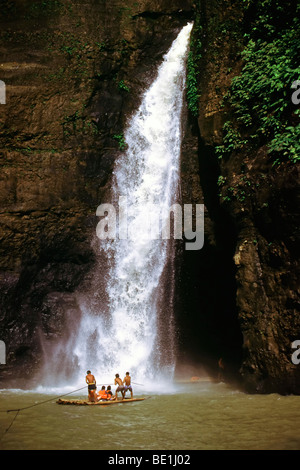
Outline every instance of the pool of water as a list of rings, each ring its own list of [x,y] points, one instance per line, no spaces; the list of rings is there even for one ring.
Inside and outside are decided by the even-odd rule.
[[[13,390],[0,390],[0,449],[7,450],[179,450],[300,450],[300,437],[297,431],[297,426],[300,421],[300,396],[260,395],[248,395],[221,383],[200,382],[191,384],[178,384],[171,393],[152,394],[150,399],[142,401],[105,407],[97,406],[58,406],[55,398],[59,393],[53,395]],[[20,412],[14,421],[15,412],[6,413],[6,410],[22,408],[46,400],[51,400]],[[67,398],[82,398],[86,396],[74,394]],[[136,396],[149,396],[141,393]]]

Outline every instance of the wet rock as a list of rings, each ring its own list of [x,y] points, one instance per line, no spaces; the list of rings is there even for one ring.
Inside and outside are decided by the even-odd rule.
[[[215,226],[218,205],[231,221],[235,235],[231,240],[225,238],[226,224],[222,225],[225,232],[220,232],[220,238],[228,244],[227,253],[231,251],[234,268],[224,273],[224,281],[229,274],[235,278],[234,306],[242,339],[240,346],[240,367],[237,374],[244,389],[252,392],[267,393],[271,392],[288,393],[300,393],[300,369],[291,362],[291,343],[300,335],[299,312],[296,303],[299,295],[297,283],[299,272],[299,235],[298,231],[299,217],[299,199],[298,188],[299,168],[290,162],[277,166],[272,165],[266,146],[262,146],[250,155],[246,148],[218,161],[215,179],[211,163],[214,153],[213,148],[222,143],[222,128],[226,110],[221,105],[222,99],[228,90],[233,77],[239,74],[242,65],[240,53],[243,43],[242,37],[243,13],[238,2],[200,2],[197,13],[201,26],[202,55],[200,60],[199,79],[200,100],[198,124],[201,138],[203,142],[201,159],[208,171],[202,178],[201,184],[208,198],[213,192],[213,185],[218,196],[211,208],[210,215]],[[218,7],[223,3],[227,8],[221,11]],[[227,41],[222,41],[227,30]],[[229,352],[228,344],[224,353]]]
[[[39,368],[46,342],[61,334],[65,312],[74,310],[65,299],[79,287],[95,263],[92,245],[98,220],[95,216],[96,208],[108,198],[114,161],[122,150],[115,136],[122,136],[126,120],[138,105],[143,92],[155,75],[159,63],[181,27],[192,13],[191,1],[166,2],[162,1],[130,2],[112,2],[89,0],[85,2],[24,2],[11,1],[2,3],[0,15],[1,35],[1,78],[7,85],[7,104],[0,107],[1,159],[2,168],[0,180],[1,220],[1,245],[0,288],[4,295],[1,301],[1,323],[0,338],[6,342],[9,360],[1,381],[7,386],[13,377],[26,378]]]

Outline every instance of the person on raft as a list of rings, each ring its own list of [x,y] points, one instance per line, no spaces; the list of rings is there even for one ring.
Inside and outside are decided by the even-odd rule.
[[[106,390],[104,384],[101,389],[97,394],[97,401],[107,401],[108,399],[108,394]]]
[[[107,394],[108,400],[113,401],[111,400],[115,400],[115,396],[113,394],[111,390],[111,386],[109,385],[107,388]]]
[[[114,384],[118,386],[116,390],[115,395],[116,400],[118,400],[118,392],[120,392],[122,396],[122,399],[126,398],[125,397],[125,386],[124,386],[122,381],[119,376],[119,374],[115,374],[115,380]]]
[[[131,384],[131,378],[128,371],[127,373],[126,371],[126,375],[123,380],[123,384],[125,385],[124,398],[127,391],[130,391],[131,393],[131,398],[133,398],[133,392]]]
[[[86,382],[88,385],[88,395],[89,401],[94,402],[96,402],[97,398],[96,397],[96,388],[97,390],[96,384],[96,380],[94,376],[95,375],[92,375],[90,370],[88,370],[87,373],[86,378]]]

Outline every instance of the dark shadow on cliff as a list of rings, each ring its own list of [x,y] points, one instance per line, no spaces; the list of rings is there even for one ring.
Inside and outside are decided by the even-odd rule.
[[[218,161],[212,148],[204,145],[199,135],[199,161],[200,177],[205,206],[205,237],[203,249],[196,251],[186,251],[183,247],[182,254],[182,264],[178,290],[180,294],[178,316],[181,333],[180,334],[179,363],[196,364],[203,366],[207,373],[213,377],[218,378],[220,373],[218,362],[222,357],[225,368],[223,372],[223,379],[233,380],[237,378],[242,358],[242,337],[237,317],[235,267],[233,259],[236,243],[236,231],[235,226],[228,213],[220,206],[217,183],[219,174],[219,168]],[[199,133],[195,126],[194,132]]]

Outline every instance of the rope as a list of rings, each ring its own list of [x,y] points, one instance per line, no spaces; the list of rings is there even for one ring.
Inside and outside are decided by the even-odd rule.
[[[71,394],[81,390],[85,389],[87,385],[85,386],[80,388],[64,394],[59,396],[50,398],[50,399],[27,406],[22,408],[5,410],[8,413],[13,412],[17,412],[9,426],[5,431],[0,440],[2,440],[5,434],[8,433],[9,429],[11,428],[19,413],[21,411],[35,407],[40,405],[57,399]],[[143,384],[140,384],[132,382],[132,384],[139,385],[143,386]],[[112,385],[110,384],[101,384],[104,385]],[[0,410],[0,412],[4,412],[4,410]]]
[[[64,394],[56,397],[53,397],[50,399],[30,405],[25,407],[16,409],[12,409],[6,410],[7,413],[14,412],[16,412],[16,414],[13,419],[9,426],[5,431],[0,440],[2,440],[4,436],[9,430],[11,428],[19,413],[21,411],[40,405],[57,399],[71,394],[84,389],[87,387],[85,386],[80,388]]]
[[[79,389],[75,390],[74,390],[65,394],[55,397],[52,398],[29,406],[17,409],[6,410],[7,412],[7,413],[15,411],[20,411],[34,407],[54,400],[71,394],[81,390],[85,388],[86,388],[86,386]]]
[[[7,429],[6,428],[5,432],[1,438],[2,439],[7,432],[8,432],[16,418],[17,418],[18,415],[20,410],[18,410],[11,423]]]

